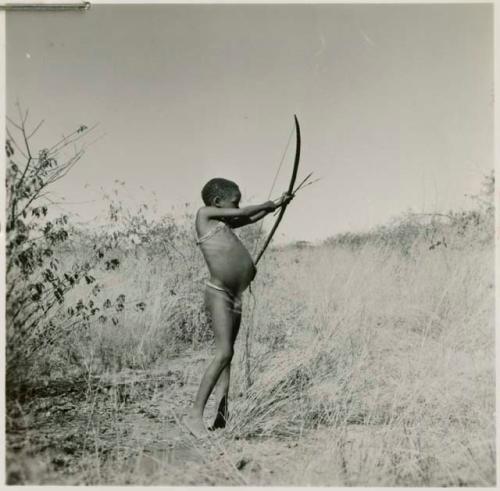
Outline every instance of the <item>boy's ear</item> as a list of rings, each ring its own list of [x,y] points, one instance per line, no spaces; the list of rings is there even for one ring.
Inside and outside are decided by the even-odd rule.
[[[221,201],[220,197],[216,196],[213,200],[213,206],[218,207],[220,207],[220,201]]]

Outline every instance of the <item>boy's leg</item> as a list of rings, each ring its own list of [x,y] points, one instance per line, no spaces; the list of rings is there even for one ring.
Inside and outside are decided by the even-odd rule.
[[[205,295],[205,302],[214,332],[215,338],[216,350],[215,357],[208,367],[201,381],[193,407],[184,421],[186,425],[195,436],[202,436],[207,432],[203,422],[203,413],[207,400],[222,372],[230,363],[233,355],[233,325],[234,321],[232,300],[226,292],[220,291],[213,288],[207,287]]]
[[[228,412],[228,398],[230,383],[230,379],[231,365],[229,364],[223,371],[219,379],[219,383],[218,398],[219,402],[216,417],[213,424],[210,429],[224,428],[229,415]],[[241,321],[241,302],[240,298],[235,298],[233,305],[233,330],[232,341],[233,347],[236,340],[240,327]]]

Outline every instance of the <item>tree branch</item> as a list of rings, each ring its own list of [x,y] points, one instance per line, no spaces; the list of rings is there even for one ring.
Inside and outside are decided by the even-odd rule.
[[[28,137],[28,139],[32,137],[39,129],[44,123],[44,120],[41,120],[40,122]]]

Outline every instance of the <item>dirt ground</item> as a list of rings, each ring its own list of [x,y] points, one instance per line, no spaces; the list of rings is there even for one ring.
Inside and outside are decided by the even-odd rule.
[[[153,371],[131,370],[112,375],[97,377],[83,377],[72,380],[53,380],[17,388],[8,393],[6,426],[7,436],[7,484],[58,485],[278,485],[363,486],[385,485],[389,482],[402,482],[406,485],[425,485],[444,486],[457,482],[467,485],[484,485],[485,479],[471,478],[470,467],[450,461],[453,480],[430,460],[426,465],[428,478],[409,469],[421,456],[415,454],[415,460],[399,460],[397,449],[387,447],[386,452],[394,454],[389,467],[380,469],[380,455],[384,425],[352,424],[342,428],[310,428],[297,435],[286,437],[240,436],[230,428],[213,432],[208,440],[201,442],[194,439],[180,422],[196,392],[199,379],[210,353],[197,352],[167,362]],[[215,400],[211,398],[205,410],[206,423],[210,424],[215,414]],[[474,462],[478,474],[488,476],[490,471],[487,463]],[[393,472],[398,472],[399,478],[390,478]]]
[[[7,413],[7,483],[12,484],[144,484],[194,485],[286,484],[289,471],[296,462],[303,459],[303,449],[292,439],[253,438],[241,440],[222,429],[212,433],[210,439],[202,443],[194,439],[179,422],[189,406],[197,388],[197,383],[208,353],[195,359],[180,358],[168,363],[169,368],[159,368],[153,372],[127,371],[114,376],[82,378],[70,381],[49,381],[37,386],[19,388],[9,399]],[[207,423],[215,413],[214,401],[210,400],[206,410]]]

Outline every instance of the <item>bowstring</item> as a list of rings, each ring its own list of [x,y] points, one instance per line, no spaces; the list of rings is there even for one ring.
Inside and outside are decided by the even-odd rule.
[[[288,137],[288,140],[282,155],[278,168],[276,172],[268,195],[266,200],[269,200],[273,192],[275,184],[276,184],[279,173],[283,164],[288,151],[294,130],[294,126],[293,124]],[[257,237],[257,239],[254,244],[252,256],[255,256],[261,238],[264,221],[262,218]]]
[[[250,372],[251,374],[250,359],[250,327],[254,327],[254,315],[257,302],[250,283],[249,288],[249,294],[253,301],[249,319],[246,328],[245,336],[244,355],[245,370],[247,389],[250,387],[251,383]],[[277,170],[274,177],[267,199],[269,200],[273,191],[280,171],[285,159],[292,137],[295,126],[293,124],[288,137],[288,140],[284,150]],[[258,247],[262,233],[264,219],[262,219],[256,241],[255,242],[252,255],[254,257]]]

